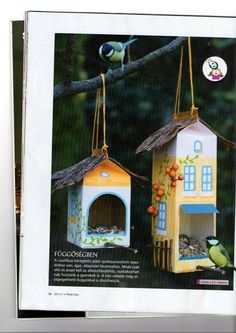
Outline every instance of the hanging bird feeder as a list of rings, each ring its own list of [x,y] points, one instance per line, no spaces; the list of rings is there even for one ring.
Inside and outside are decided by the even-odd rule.
[[[217,191],[216,183],[217,177],[217,139],[229,148],[235,148],[236,144],[229,141],[216,132],[199,117],[197,108],[194,104],[194,96],[192,66],[191,43],[190,38],[188,38],[189,69],[192,104],[190,110],[185,112],[180,112],[180,104],[183,57],[183,46],[181,50],[179,72],[173,118],[172,121],[152,134],[137,148],[136,153],[153,151],[152,189],[153,193],[152,203],[148,210],[152,217],[153,265],[175,273],[191,272],[196,271],[198,267],[209,266],[213,264],[208,257],[203,239],[207,236],[216,234],[216,214],[219,213],[216,207]]]
[[[100,88],[97,92],[92,141],[92,152],[91,156],[76,164],[66,169],[56,172],[52,176],[53,190],[60,189],[68,187],[68,209],[67,232],[67,241],[84,249],[88,249],[106,247],[119,247],[128,248],[130,245],[130,217],[131,195],[131,177],[142,183],[147,179],[132,172],[108,155],[108,147],[106,143],[106,126],[105,85],[104,75],[101,74],[103,85],[102,93],[103,109],[103,143],[101,148],[99,148],[99,129],[100,107]],[[129,250],[137,251],[129,248]]]

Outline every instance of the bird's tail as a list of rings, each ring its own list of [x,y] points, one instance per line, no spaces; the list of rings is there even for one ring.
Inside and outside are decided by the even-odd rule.
[[[137,40],[137,38],[133,38],[135,39],[128,40],[127,42],[123,43],[124,47],[125,48]]]

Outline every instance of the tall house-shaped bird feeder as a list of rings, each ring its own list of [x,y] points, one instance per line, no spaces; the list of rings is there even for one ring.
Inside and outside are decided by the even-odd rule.
[[[212,262],[207,255],[204,238],[210,235],[216,235],[216,216],[219,212],[216,205],[217,191],[217,139],[230,148],[236,145],[217,133],[198,116],[198,110],[194,104],[191,46],[190,37],[188,38],[189,72],[192,104],[190,111],[180,112],[181,85],[183,61],[183,46],[181,50],[179,72],[173,118],[171,122],[148,137],[137,149],[137,153],[148,151],[153,151],[152,185],[153,189],[153,201],[148,210],[152,217],[153,261],[154,265],[175,273],[190,272],[196,271],[198,267],[211,266]]]
[[[172,121],[148,137],[137,149],[137,153],[152,151],[153,155],[152,182],[155,189],[153,201],[156,206],[156,213],[152,220],[152,230],[154,265],[176,273],[195,271],[197,266],[209,266],[213,264],[207,256],[203,240],[207,235],[216,235],[216,216],[218,212],[216,204],[217,186],[217,138],[228,147],[236,147],[233,143],[225,139],[213,130],[202,120],[198,118],[196,109],[194,115],[189,112],[182,112],[175,116]]]
[[[114,246],[130,247],[130,213],[131,191],[131,176],[139,181],[145,181],[145,178],[138,176],[127,169],[115,160],[104,155],[92,156],[66,169],[54,173],[52,177],[53,185],[53,189],[57,189],[68,188],[68,206],[67,229],[67,241],[82,248],[87,249]]]

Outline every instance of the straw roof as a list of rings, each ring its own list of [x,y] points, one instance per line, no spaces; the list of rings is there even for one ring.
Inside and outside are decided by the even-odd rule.
[[[226,139],[218,133],[211,128],[206,122],[201,119],[194,118],[192,119],[185,119],[173,120],[169,123],[163,127],[159,129],[152,134],[140,144],[136,150],[136,154],[141,153],[148,151],[159,150],[165,145],[171,141],[177,135],[179,131],[199,121],[211,130],[219,139],[220,143],[222,143],[225,147],[230,148],[236,148],[236,144]]]
[[[52,190],[61,189],[67,187],[72,186],[81,182],[86,175],[93,170],[98,166],[107,159],[105,155],[101,155],[99,156],[91,156],[68,168],[53,173],[52,178]],[[136,174],[131,171],[122,165],[114,159],[109,157],[109,160],[114,163],[119,167],[129,174],[135,180],[143,184],[147,182],[147,178]]]

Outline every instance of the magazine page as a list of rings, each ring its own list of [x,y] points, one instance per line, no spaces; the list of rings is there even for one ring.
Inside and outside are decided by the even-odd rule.
[[[235,86],[236,18],[140,15],[28,12],[26,16],[24,90],[24,118],[23,169],[21,220],[20,308],[42,310],[139,312],[207,314],[236,314],[234,250],[235,240],[235,105]],[[217,306],[223,299],[224,307]]]

